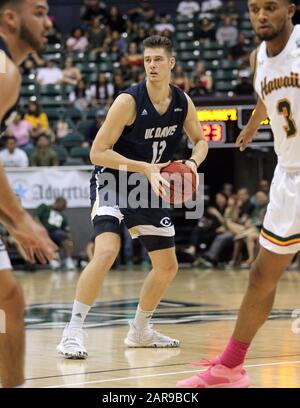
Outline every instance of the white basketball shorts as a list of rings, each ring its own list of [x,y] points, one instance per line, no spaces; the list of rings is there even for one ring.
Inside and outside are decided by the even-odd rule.
[[[274,175],[270,191],[270,199],[260,236],[260,244],[268,250],[278,254],[292,254],[300,251],[300,172],[286,172],[277,165]]]

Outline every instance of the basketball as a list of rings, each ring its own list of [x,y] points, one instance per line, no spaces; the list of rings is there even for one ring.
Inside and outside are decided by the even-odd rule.
[[[192,198],[196,190],[196,177],[192,170],[186,165],[180,162],[172,162],[161,170],[161,176],[171,184],[169,190],[165,185],[164,188],[167,194],[163,197],[163,200],[171,204],[180,204],[186,202]]]

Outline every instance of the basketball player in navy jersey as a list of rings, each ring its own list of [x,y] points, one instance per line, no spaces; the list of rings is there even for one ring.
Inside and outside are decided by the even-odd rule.
[[[119,252],[120,242],[121,222],[125,223],[133,237],[139,237],[148,250],[152,265],[152,270],[148,275],[142,287],[135,318],[129,322],[130,328],[124,343],[129,347],[178,347],[180,342],[153,330],[150,324],[150,319],[166,289],[175,277],[178,268],[174,243],[174,227],[167,210],[163,208],[124,208],[119,205],[105,205],[101,198],[101,190],[104,184],[102,177],[108,173],[118,176],[120,166],[126,166],[129,173],[142,173],[156,195],[162,195],[165,182],[159,171],[171,160],[182,135],[183,127],[194,145],[192,156],[186,163],[195,173],[207,155],[208,147],[201,129],[194,104],[184,92],[170,84],[171,72],[175,65],[175,59],[172,54],[172,44],[169,39],[159,36],[151,36],[144,41],[144,64],[147,80],[122,92],[116,99],[108,112],[106,120],[97,135],[91,150],[91,160],[96,166],[91,181],[92,218],[96,237],[94,257],[82,273],[78,282],[71,320],[65,329],[60,343],[57,348],[59,353],[66,358],[87,358],[87,353],[83,340],[83,323],[102,286],[105,274],[113,264]],[[119,188],[117,193],[121,195]]]
[[[2,129],[9,112],[13,110],[18,101],[21,79],[18,67],[31,51],[40,51],[46,43],[46,35],[51,24],[47,16],[48,9],[47,0],[0,0],[0,57],[5,68],[4,72],[0,73],[0,88],[1,92],[0,107],[0,125]],[[22,292],[12,273],[12,267],[3,243],[0,240],[0,316],[2,320],[0,326],[4,328],[4,333],[0,333],[0,376],[3,387],[21,387],[24,382],[24,329],[23,324],[24,302]],[[56,247],[49,238],[45,229],[32,218],[20,205],[19,201],[9,186],[3,167],[0,163],[0,184],[1,188],[0,201],[0,220],[23,248],[29,261],[34,262],[36,257],[44,264],[54,257]]]

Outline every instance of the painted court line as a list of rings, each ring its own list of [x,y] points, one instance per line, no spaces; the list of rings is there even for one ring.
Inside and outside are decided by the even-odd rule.
[[[99,380],[90,381],[78,383],[63,384],[43,387],[41,388],[60,388],[65,387],[78,386],[90,384],[96,384],[107,383],[111,382],[122,381],[147,378],[167,376],[192,373],[197,372],[202,372],[207,369],[200,370],[195,368],[195,370],[170,372],[158,374],[152,374],[139,376],[123,377],[111,379]],[[245,368],[259,367],[270,366],[280,365],[295,364],[300,364],[300,360],[298,361],[289,361],[281,362],[265,363],[259,364],[245,365]]]

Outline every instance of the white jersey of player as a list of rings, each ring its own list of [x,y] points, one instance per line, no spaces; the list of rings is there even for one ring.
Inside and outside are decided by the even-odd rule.
[[[274,57],[268,57],[266,42],[263,42],[258,49],[256,61],[256,74],[254,82],[255,89],[259,96],[265,104],[274,136],[274,145],[275,151],[278,157],[278,163],[283,170],[288,171],[300,171],[300,25],[295,26],[287,44],[280,54]]]

